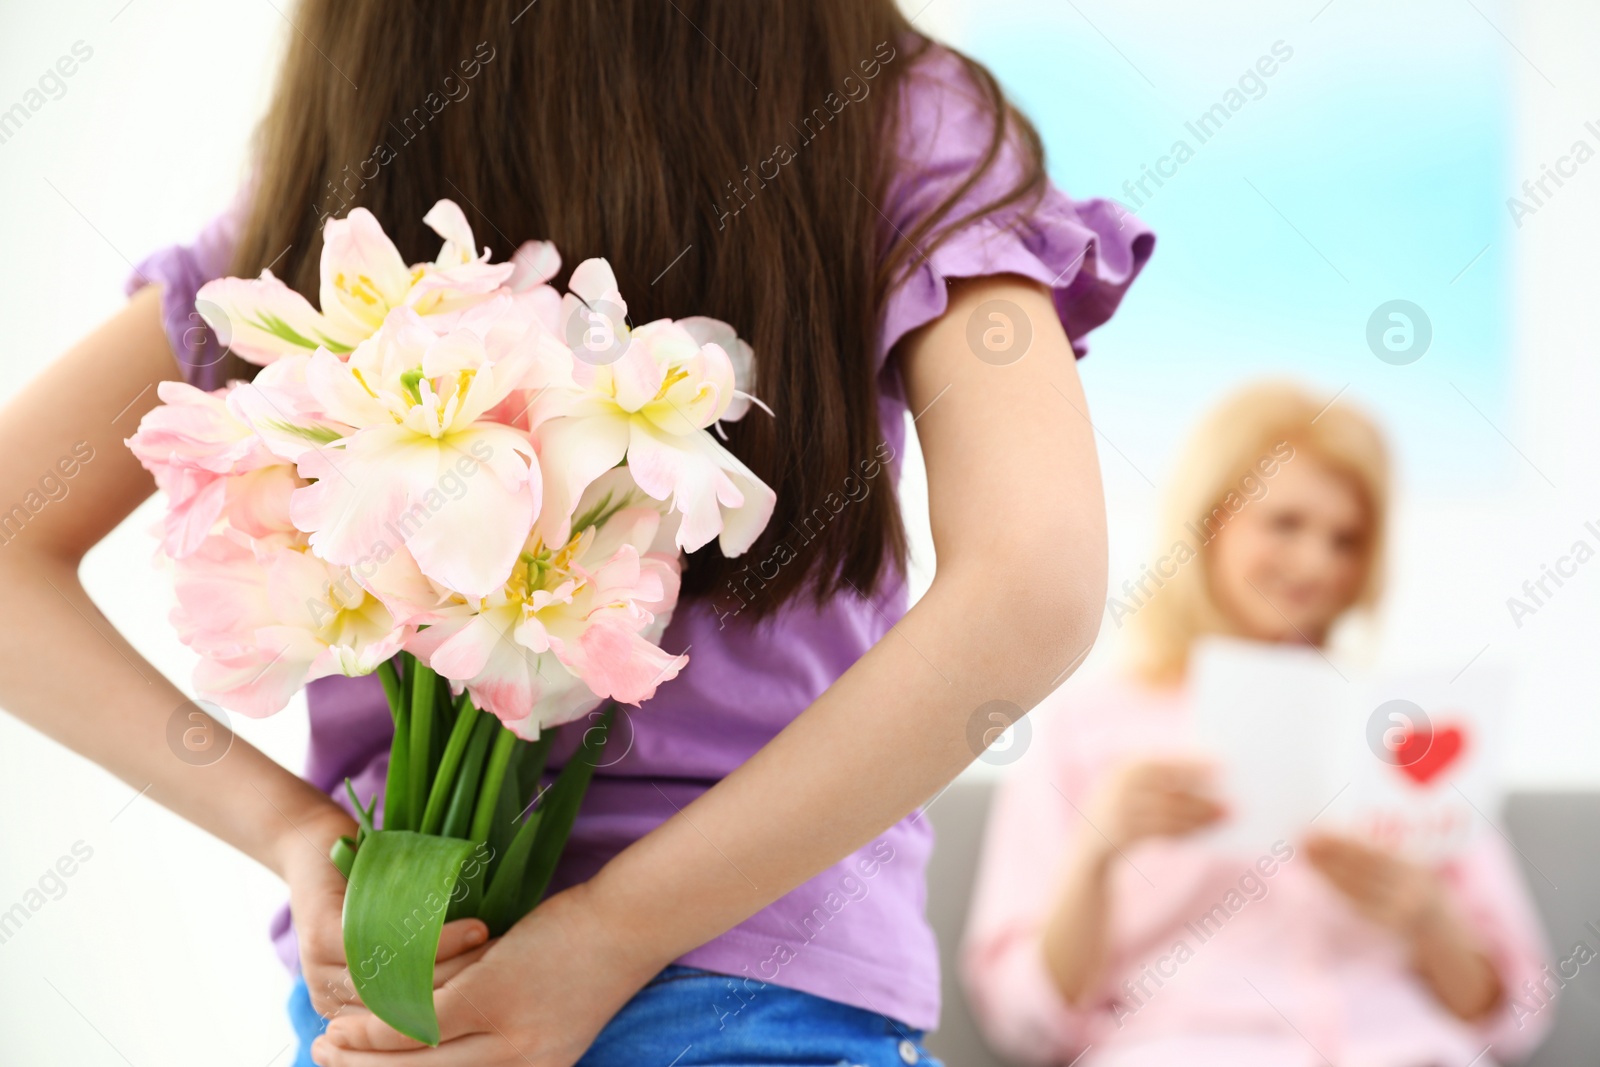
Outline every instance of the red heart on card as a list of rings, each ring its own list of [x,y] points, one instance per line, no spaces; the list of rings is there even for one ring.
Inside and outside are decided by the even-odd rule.
[[[1418,785],[1426,785],[1458,760],[1465,748],[1465,732],[1457,725],[1448,725],[1431,731],[1417,730],[1409,732],[1394,751],[1398,769]]]

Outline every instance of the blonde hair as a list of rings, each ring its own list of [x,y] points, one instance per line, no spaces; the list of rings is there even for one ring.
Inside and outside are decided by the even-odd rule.
[[[1282,464],[1305,455],[1348,479],[1363,497],[1369,521],[1364,580],[1351,607],[1373,607],[1381,596],[1389,485],[1389,464],[1386,446],[1376,424],[1344,399],[1322,400],[1291,382],[1263,382],[1235,393],[1206,415],[1183,450],[1166,495],[1157,560],[1179,559],[1170,578],[1163,567],[1153,578],[1158,587],[1136,610],[1136,673],[1150,682],[1169,683],[1182,679],[1192,643],[1202,635],[1235,633],[1236,628],[1212,597],[1205,546],[1231,515],[1266,493],[1272,476]]]

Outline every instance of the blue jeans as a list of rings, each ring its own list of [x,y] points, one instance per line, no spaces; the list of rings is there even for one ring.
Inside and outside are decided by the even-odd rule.
[[[942,1067],[922,1046],[923,1033],[884,1016],[778,985],[749,982],[713,972],[674,965],[665,969],[635,995],[603,1029],[576,1067],[635,1067],[643,1061],[676,1067],[758,1067],[775,1063],[795,1067]],[[301,1045],[294,1067],[313,1067],[308,1045],[327,1025],[312,1009],[304,982],[296,982],[288,1008]]]

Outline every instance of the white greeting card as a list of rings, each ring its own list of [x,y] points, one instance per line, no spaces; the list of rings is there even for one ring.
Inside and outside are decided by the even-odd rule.
[[[1366,684],[1367,703],[1357,712],[1368,759],[1359,760],[1349,786],[1318,822],[1417,860],[1435,862],[1454,856],[1490,828],[1500,809],[1498,744],[1510,691],[1510,679],[1505,672],[1486,665],[1471,667],[1471,677],[1452,682],[1449,675],[1421,669],[1381,674]]]
[[[1221,765],[1220,790],[1231,816],[1207,835],[1213,847],[1248,857],[1267,851],[1276,840],[1296,841],[1312,828],[1351,835],[1419,861],[1437,862],[1457,853],[1486,829],[1498,810],[1496,738],[1510,688],[1505,674],[1485,665],[1472,667],[1471,682],[1420,666],[1403,671],[1361,672],[1327,659],[1316,649],[1218,638],[1198,643],[1191,662],[1190,684],[1195,742]]]
[[[1250,857],[1266,853],[1279,840],[1294,842],[1335,795],[1341,782],[1332,754],[1347,707],[1346,682],[1312,649],[1228,639],[1210,639],[1196,646],[1190,670],[1194,739],[1201,749],[1220,764],[1219,792],[1231,815],[1206,837],[1216,848]]]

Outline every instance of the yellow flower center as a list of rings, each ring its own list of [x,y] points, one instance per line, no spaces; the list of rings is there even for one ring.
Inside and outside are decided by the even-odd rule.
[[[340,291],[369,305],[375,307],[381,305],[383,301],[377,292],[375,284],[371,278],[364,274],[358,275],[355,285],[350,284],[345,274],[341,272],[335,276],[334,284]]]
[[[653,401],[658,401],[664,399],[669,391],[675,384],[688,378],[690,373],[680,367],[669,372],[665,378]]]

